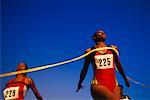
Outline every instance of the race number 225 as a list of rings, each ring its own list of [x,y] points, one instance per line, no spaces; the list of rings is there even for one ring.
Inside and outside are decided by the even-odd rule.
[[[98,69],[102,69],[113,68],[113,54],[107,54],[105,55],[96,55],[95,57],[95,61],[97,68]]]

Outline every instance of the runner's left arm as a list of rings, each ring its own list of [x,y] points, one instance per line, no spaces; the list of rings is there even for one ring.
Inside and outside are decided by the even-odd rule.
[[[35,95],[37,99],[38,100],[43,100],[42,96],[41,96],[36,87],[33,80],[32,79],[28,79],[30,80],[30,84],[29,87],[31,88]]]
[[[130,87],[130,84],[127,79],[122,66],[120,62],[119,58],[116,52],[113,51],[114,56],[116,65],[116,67],[118,70],[120,74],[121,74],[125,81],[127,87]]]

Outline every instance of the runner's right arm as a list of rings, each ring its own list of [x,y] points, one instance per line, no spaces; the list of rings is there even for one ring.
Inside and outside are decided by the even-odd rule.
[[[80,77],[77,90],[76,92],[77,92],[83,87],[82,84],[83,81],[87,73],[88,69],[91,59],[90,55],[89,55],[85,57],[84,64],[80,74]],[[87,49],[85,53],[89,52],[91,49]]]

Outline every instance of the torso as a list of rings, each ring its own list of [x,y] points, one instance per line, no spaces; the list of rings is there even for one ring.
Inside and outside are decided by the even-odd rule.
[[[26,83],[25,84],[25,79],[27,78],[24,78],[22,79],[18,81],[17,81],[14,79],[13,79],[7,83],[5,90],[3,92],[5,100],[23,100],[26,93],[28,89],[28,87]]]
[[[114,58],[113,54],[111,50],[108,50],[104,51],[104,53],[100,52],[98,52],[98,51],[93,54],[92,63],[94,71],[94,78],[97,82],[98,85],[102,85],[109,89],[109,90],[113,92],[113,91],[116,86],[116,82],[115,69]]]

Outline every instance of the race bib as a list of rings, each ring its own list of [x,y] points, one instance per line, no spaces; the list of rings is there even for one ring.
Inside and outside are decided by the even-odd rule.
[[[95,62],[97,67],[97,69],[102,69],[113,68],[113,54],[108,54],[104,55],[97,55],[93,58],[95,58]]]
[[[19,96],[19,87],[9,87],[11,88],[6,88],[3,92],[3,93],[5,100],[17,99]]]

